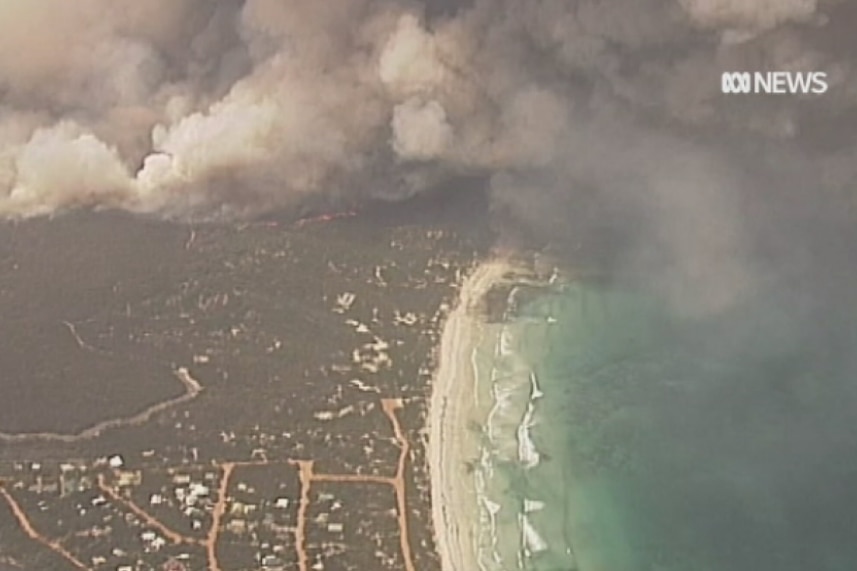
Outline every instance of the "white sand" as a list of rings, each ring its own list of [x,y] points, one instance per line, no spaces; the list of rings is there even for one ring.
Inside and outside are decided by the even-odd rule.
[[[484,294],[512,268],[504,261],[490,261],[479,265],[463,284],[458,304],[448,317],[442,334],[439,363],[433,384],[429,418],[429,457],[434,529],[443,571],[474,571],[478,569],[476,537],[479,514],[473,475],[467,472],[465,462],[476,458],[478,443],[467,427],[474,413],[474,374],[471,356],[479,337],[479,321],[472,310]]]

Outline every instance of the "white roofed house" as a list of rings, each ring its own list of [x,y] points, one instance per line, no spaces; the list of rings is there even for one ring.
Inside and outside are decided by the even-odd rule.
[[[198,483],[192,483],[189,487],[189,494],[200,498],[204,497],[208,497],[210,493],[210,489],[208,486]]]
[[[288,508],[290,504],[290,500],[289,499],[284,497],[281,497],[276,499],[274,504],[276,508],[281,509],[286,509]]]

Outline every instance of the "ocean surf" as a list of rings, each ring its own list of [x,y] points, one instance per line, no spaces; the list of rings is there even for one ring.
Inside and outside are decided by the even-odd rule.
[[[446,571],[660,571],[853,569],[857,563],[857,544],[847,539],[854,530],[849,508],[857,497],[847,484],[856,467],[847,412],[857,397],[848,379],[857,369],[852,350],[855,334],[848,314],[820,303],[813,307],[811,328],[797,312],[794,296],[777,288],[763,291],[731,310],[707,316],[683,316],[656,295],[604,283],[559,280],[551,285],[503,284],[508,294],[502,319],[472,319],[469,343],[456,346],[468,368],[447,382],[467,384],[466,401],[457,403],[460,413],[447,429],[462,431],[469,443],[443,465],[449,486],[470,490],[457,498],[472,504],[453,507],[468,555],[444,566]]]

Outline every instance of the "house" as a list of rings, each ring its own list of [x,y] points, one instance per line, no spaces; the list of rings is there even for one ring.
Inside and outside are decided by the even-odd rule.
[[[250,504],[245,504],[241,502],[234,502],[230,509],[230,515],[238,515],[245,516],[253,512],[257,509],[257,506]]]
[[[290,504],[290,500],[288,498],[280,497],[282,498],[277,498],[275,501],[275,507],[279,509],[286,509],[288,508]]]
[[[274,555],[266,555],[262,557],[261,562],[263,569],[268,570],[280,569],[284,568],[285,562],[280,558]]]
[[[126,471],[117,471],[116,478],[116,483],[117,487],[124,487],[139,486],[142,482],[142,473],[140,470],[132,471]]]
[[[208,486],[198,483],[191,483],[189,490],[190,495],[197,497],[207,497],[210,493],[210,489]]]
[[[162,567],[162,571],[187,571],[185,565],[176,559],[173,558],[164,563]]]

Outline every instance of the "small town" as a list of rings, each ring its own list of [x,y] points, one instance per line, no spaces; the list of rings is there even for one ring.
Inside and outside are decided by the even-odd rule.
[[[152,454],[131,460],[117,454],[88,463],[73,460],[56,464],[18,462],[3,467],[0,497],[8,504],[24,533],[63,560],[69,569],[128,571],[178,571],[200,569],[215,571],[258,569],[264,570],[350,568],[336,564],[348,544],[383,568],[414,570],[406,527],[408,523],[404,473],[410,449],[395,412],[403,405],[399,399],[381,400],[382,410],[392,424],[401,455],[391,476],[317,473],[311,460],[270,461],[266,459],[160,468]]]
[[[133,282],[111,275],[103,300],[93,296],[86,280],[75,286],[76,313],[61,320],[45,319],[46,345],[82,381],[77,385],[52,384],[31,406],[52,406],[52,413],[30,418],[6,403],[0,432],[0,569],[79,571],[423,570],[437,567],[431,525],[425,423],[433,346],[437,343],[440,324],[468,258],[445,255],[459,238],[450,232],[405,225],[371,240],[366,248],[379,263],[363,264],[347,249],[363,226],[352,218],[333,224],[308,225],[298,232],[274,223],[188,229],[169,227],[159,233],[158,251],[179,253],[160,277]],[[98,233],[126,220],[102,218],[93,223],[93,241]],[[32,294],[23,287],[10,290],[8,304]],[[77,259],[78,268],[99,262]],[[122,379],[118,393],[108,380]],[[57,245],[66,229],[58,225]],[[46,380],[62,373],[50,368]]]

